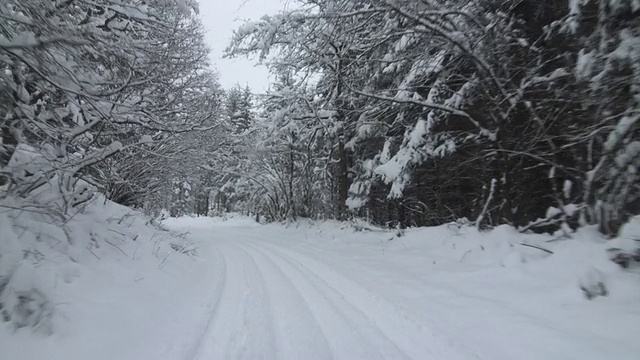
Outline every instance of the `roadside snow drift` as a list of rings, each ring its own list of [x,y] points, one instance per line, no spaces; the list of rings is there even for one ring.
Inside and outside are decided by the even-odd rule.
[[[151,219],[128,208],[112,203],[97,195],[82,206],[69,219],[61,216],[56,200],[46,203],[40,195],[38,202],[20,203],[6,199],[0,203],[0,360],[79,359],[179,359],[193,344],[192,337],[201,332],[207,322],[198,318],[209,305],[211,298],[210,280],[219,273],[215,261],[206,264],[197,260],[198,246],[182,234],[152,224]]]

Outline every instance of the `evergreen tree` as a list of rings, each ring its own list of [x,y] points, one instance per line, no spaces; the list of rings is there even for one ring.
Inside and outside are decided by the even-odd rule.
[[[249,87],[242,88],[237,85],[226,92],[226,114],[229,124],[235,133],[242,134],[250,128],[254,117],[252,113],[253,105],[253,96]]]

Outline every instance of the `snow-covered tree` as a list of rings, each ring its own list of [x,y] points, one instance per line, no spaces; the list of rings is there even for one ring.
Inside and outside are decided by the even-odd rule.
[[[241,134],[248,130],[251,126],[254,119],[253,110],[253,95],[250,88],[246,87],[235,86],[226,92],[225,103],[225,108],[227,120],[229,124],[236,133]]]
[[[628,215],[639,212],[634,206],[639,184],[635,174],[638,158],[635,113],[636,19],[628,15],[639,11],[632,1],[586,0],[566,3],[527,1],[498,3],[491,1],[328,0],[324,1],[301,1],[296,9],[246,24],[237,30],[228,52],[233,56],[256,54],[277,74],[294,80],[287,91],[305,95],[308,114],[330,114],[329,121],[316,120],[324,116],[308,116],[323,126],[322,139],[313,157],[332,159],[324,170],[332,182],[333,216],[342,216],[346,206],[381,223],[435,224],[461,217],[475,218],[478,227],[507,223],[529,229],[545,226],[576,225],[580,213],[584,222],[600,222],[603,232],[614,233]],[[299,97],[289,96],[279,105],[281,119],[305,109]],[[278,125],[278,117],[270,117]]]
[[[72,191],[74,179],[82,178],[105,192],[109,197],[130,205],[143,205],[145,196],[157,188],[159,180],[166,177],[167,167],[157,159],[179,153],[179,135],[211,126],[214,114],[205,104],[217,90],[217,82],[208,65],[202,27],[196,17],[196,3],[181,0],[127,1],[64,1],[60,2],[28,0],[3,2],[0,6],[0,82],[4,99],[0,115],[2,136],[0,171],[4,182],[9,182],[9,194],[24,194],[55,176],[68,191]],[[6,167],[17,146],[28,146],[43,156],[50,165],[24,175],[22,170]]]

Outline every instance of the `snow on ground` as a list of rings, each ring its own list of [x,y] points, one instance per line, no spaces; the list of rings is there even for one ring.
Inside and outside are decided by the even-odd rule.
[[[261,225],[244,217],[166,219],[162,228],[150,225],[145,217],[113,204],[95,205],[72,227],[100,235],[92,255],[81,245],[72,245],[74,262],[61,257],[33,265],[23,260],[18,268],[26,268],[55,305],[52,336],[0,325],[0,359],[330,359],[605,359],[637,359],[640,352],[640,274],[638,268],[623,269],[608,260],[607,248],[636,248],[634,239],[602,240],[593,229],[584,229],[571,240],[543,235],[523,235],[506,226],[484,233],[460,224],[406,230],[403,236],[363,224],[303,221],[285,226],[279,224]],[[598,289],[601,282],[609,294],[587,300],[580,286]],[[0,216],[2,235],[7,235],[5,224],[12,223],[12,236],[18,239],[16,220]],[[627,238],[639,234],[639,226],[627,228]],[[14,278],[12,286],[29,288]],[[185,255],[174,249],[198,250]],[[553,255],[522,243],[551,250]]]
[[[240,358],[317,359],[378,359],[401,358],[424,359],[636,359],[640,351],[637,335],[640,328],[640,276],[636,270],[623,270],[609,260],[605,250],[613,246],[624,248],[636,246],[632,240],[604,241],[591,229],[586,229],[569,240],[539,235],[523,235],[506,226],[481,234],[473,228],[454,224],[433,228],[408,230],[403,237],[381,230],[354,232],[352,228],[339,223],[300,223],[284,228],[276,224],[261,226],[246,221],[235,226],[221,227],[219,220],[182,218],[166,222],[172,228],[188,230],[193,238],[212,246],[225,262],[224,282],[209,328],[202,339],[196,359]],[[592,286],[599,282],[606,285],[609,296],[587,300],[579,285]],[[544,246],[555,254],[524,246],[520,243]]]
[[[214,254],[196,255],[197,245],[180,233],[151,224],[149,218],[128,208],[106,201],[98,195],[81,212],[64,221],[55,217],[56,203],[28,205],[4,200],[0,205],[0,285],[0,304],[4,311],[0,317],[0,360],[84,359],[181,359],[197,345],[195,339],[209,323],[201,315],[209,311],[215,289],[215,282],[222,270]]]

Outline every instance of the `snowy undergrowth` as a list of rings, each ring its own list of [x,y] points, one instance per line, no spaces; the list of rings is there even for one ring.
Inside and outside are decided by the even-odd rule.
[[[602,295],[611,298],[603,301],[640,301],[640,263],[631,258],[624,268],[612,261],[617,254],[636,254],[640,246],[640,217],[636,217],[623,227],[619,237],[607,240],[598,232],[596,226],[583,228],[568,236],[558,233],[553,235],[543,234],[523,234],[506,224],[485,232],[478,232],[474,226],[460,222],[434,227],[406,229],[401,232],[384,230],[360,221],[353,223],[298,223],[294,226],[305,235],[299,239],[323,239],[340,248],[357,247],[367,259],[375,259],[372,265],[385,258],[394,263],[402,257],[401,266],[429,276],[435,272],[454,276],[461,273],[466,279],[485,272],[512,273],[528,278],[532,281],[541,281],[556,289],[560,298],[589,299]],[[605,293],[599,294],[596,289],[601,282]]]
[[[181,306],[194,306],[198,303],[183,304],[173,299],[177,293],[186,293],[187,287],[183,281],[175,281],[193,273],[197,260],[198,244],[188,240],[183,233],[165,229],[143,214],[108,201],[99,194],[62,216],[59,199],[55,197],[56,182],[52,181],[27,199],[5,198],[0,203],[0,350],[0,359],[111,358],[117,354],[116,347],[122,347],[122,353],[134,355],[143,334],[165,341],[163,346],[154,346],[155,350],[163,352],[175,335],[170,327],[157,326],[166,322],[175,323]],[[149,349],[140,354],[147,358]]]

